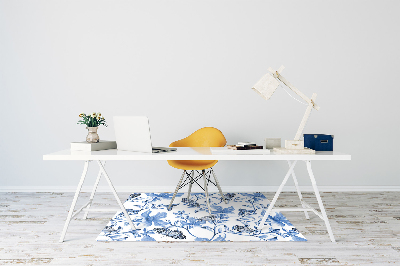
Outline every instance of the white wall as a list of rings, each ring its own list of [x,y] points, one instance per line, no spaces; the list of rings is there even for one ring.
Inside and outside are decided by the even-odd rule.
[[[86,132],[84,125],[76,125],[79,112],[101,111],[109,122],[109,127],[98,129],[101,139],[114,139],[112,117],[116,115],[146,115],[150,118],[153,145],[162,146],[184,137],[201,127],[210,126],[220,128],[230,144],[240,141],[255,141],[261,145],[265,137],[293,138],[306,107],[294,101],[281,89],[267,102],[250,89],[270,67],[285,66],[284,76],[308,96],[316,91],[321,111],[312,113],[304,133],[335,134],[334,149],[352,154],[352,162],[316,162],[313,167],[320,186],[400,186],[399,169],[399,73],[400,68],[399,1],[109,1],[38,1],[0,0],[0,168],[0,186],[75,186],[82,170],[82,163],[43,161],[42,155],[70,147],[69,142],[85,140]],[[116,186],[174,186],[181,172],[163,162],[109,162],[108,167]],[[215,168],[222,184],[232,186],[277,186],[287,168],[286,163],[238,162],[219,162]],[[297,171],[301,183],[307,185],[305,166],[300,164]],[[90,172],[92,181],[96,171],[95,166]]]

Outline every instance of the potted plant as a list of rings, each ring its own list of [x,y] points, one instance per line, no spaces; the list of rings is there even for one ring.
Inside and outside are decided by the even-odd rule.
[[[77,124],[82,124],[86,125],[86,129],[88,129],[88,134],[86,138],[87,143],[96,143],[100,141],[98,133],[97,135],[97,130],[99,125],[103,125],[107,127],[107,125],[104,117],[102,117],[100,113],[93,112],[91,115],[87,115],[84,113],[79,114],[79,117],[81,117],[81,121],[80,119]]]

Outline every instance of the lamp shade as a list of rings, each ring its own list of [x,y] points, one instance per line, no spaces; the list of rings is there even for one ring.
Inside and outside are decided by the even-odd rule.
[[[252,89],[256,91],[258,93],[266,100],[268,100],[272,95],[279,85],[281,83],[276,79],[269,73],[267,73],[254,85]]]

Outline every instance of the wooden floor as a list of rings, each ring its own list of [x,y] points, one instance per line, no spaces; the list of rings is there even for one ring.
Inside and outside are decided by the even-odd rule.
[[[95,239],[114,213],[100,214],[90,212],[88,220],[82,220],[82,214],[72,221],[64,243],[59,243],[59,238],[74,193],[0,193],[0,265],[19,264],[44,265],[167,265],[171,264],[182,265],[371,265],[400,265],[400,192],[347,192],[345,193],[321,193],[337,243],[331,243],[322,220],[310,213],[311,220],[305,220],[303,213],[288,212],[284,214],[308,240],[307,242],[165,242],[96,242]],[[115,201],[110,193],[98,193],[95,199],[96,205],[117,207]],[[280,206],[297,207],[298,199],[295,193],[283,193],[278,202]],[[305,193],[304,197],[312,206],[318,206],[312,193]],[[90,193],[83,193],[78,203],[82,203],[88,199]],[[128,193],[120,193],[120,198],[124,200],[128,197]],[[269,199],[273,198],[273,193],[266,193]]]

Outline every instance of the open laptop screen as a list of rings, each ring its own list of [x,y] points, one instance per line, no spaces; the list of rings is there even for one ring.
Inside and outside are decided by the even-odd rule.
[[[149,121],[146,116],[113,116],[117,147],[118,150],[123,150],[139,152],[143,152],[152,153],[152,148]]]

